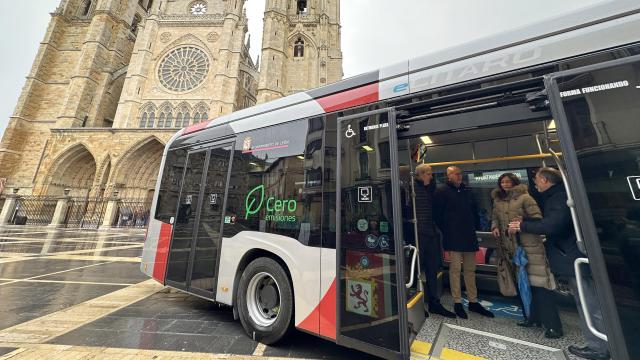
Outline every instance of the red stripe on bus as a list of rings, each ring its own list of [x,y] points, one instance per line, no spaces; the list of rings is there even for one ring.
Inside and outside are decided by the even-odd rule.
[[[320,304],[320,317],[319,321],[320,331],[320,335],[332,339],[336,340],[336,280],[334,279],[329,289],[323,298]]]
[[[185,135],[199,131],[205,128],[212,120],[207,120],[209,121],[203,121],[190,126],[184,129],[184,131],[181,135]]]
[[[330,287],[318,305],[301,323],[296,326],[299,328],[332,339],[336,340],[336,283],[334,279]]]
[[[152,277],[158,281],[164,283],[168,257],[172,228],[170,224],[163,223],[162,222],[157,246],[155,259]]]
[[[325,112],[331,112],[357,106],[375,102],[379,100],[378,83],[372,84],[324,97],[316,100],[323,108]]]

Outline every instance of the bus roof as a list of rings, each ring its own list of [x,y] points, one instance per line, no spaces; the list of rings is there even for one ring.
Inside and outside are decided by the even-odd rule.
[[[551,62],[640,41],[640,4],[635,0],[604,0],[593,5],[584,7],[572,13],[565,14],[514,30],[453,47],[392,65],[305,92],[301,92],[236,112],[183,129],[180,135],[186,135],[201,130],[224,124],[230,125],[235,133],[246,131],[306,117],[310,117],[382,100],[438,88],[445,86]]]

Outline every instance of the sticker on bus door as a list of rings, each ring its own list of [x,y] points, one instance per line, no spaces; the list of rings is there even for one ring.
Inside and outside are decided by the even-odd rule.
[[[372,290],[375,285],[372,281],[353,280],[349,279],[347,281],[347,311],[361,315],[372,316],[373,312],[372,295]]]
[[[640,201],[640,176],[629,176],[627,178],[634,200],[639,201]]]

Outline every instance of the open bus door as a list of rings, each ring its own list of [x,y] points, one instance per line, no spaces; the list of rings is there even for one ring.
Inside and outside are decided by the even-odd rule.
[[[394,109],[384,109],[338,119],[337,228],[337,343],[390,359],[407,359],[410,355],[410,345],[423,325],[425,318],[423,294],[418,277],[417,248],[408,241],[413,223],[403,224],[403,188],[400,178],[397,151],[395,113]]]
[[[589,330],[597,337],[607,340],[613,359],[640,359],[640,343],[636,340],[640,329],[640,268],[637,263],[640,253],[640,132],[637,127],[640,116],[640,55],[625,58],[555,74],[547,80],[548,97],[556,120],[566,169],[567,182],[574,195],[573,214],[579,221],[579,241],[588,255],[576,261],[578,289]],[[598,329],[596,318],[591,315],[598,304],[601,309],[605,327]],[[588,299],[592,288],[594,283],[598,299]]]

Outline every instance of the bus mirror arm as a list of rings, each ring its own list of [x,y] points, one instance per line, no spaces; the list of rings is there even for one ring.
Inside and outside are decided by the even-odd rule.
[[[415,270],[417,259],[417,252],[418,252],[416,247],[412,245],[406,245],[404,249],[408,249],[413,252],[413,254],[411,260],[411,265],[409,282],[406,284],[406,288],[410,288],[413,286],[415,275]]]
[[[563,165],[559,156],[553,149],[549,148],[549,151],[555,160],[562,177],[564,185],[566,190],[567,196],[567,206],[569,207],[575,234],[576,234],[576,243],[581,253],[586,254],[586,248],[578,222],[577,212],[575,206],[575,202],[573,198],[572,194],[568,186],[568,179]]]
[[[589,264],[589,258],[578,258],[574,261],[574,265],[577,287],[581,305],[584,316],[588,329],[597,337],[605,341],[608,341],[608,336],[598,331],[593,325],[588,307],[585,300],[584,291],[582,284],[581,264]]]

